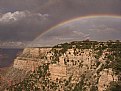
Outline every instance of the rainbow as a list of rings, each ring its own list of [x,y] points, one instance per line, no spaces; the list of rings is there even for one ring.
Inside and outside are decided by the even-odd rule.
[[[40,34],[39,38],[40,37],[45,34],[48,33],[48,32],[53,30],[59,27],[64,25],[65,24],[66,24],[77,21],[78,20],[86,19],[91,18],[104,17],[118,18],[121,18],[121,16],[117,15],[91,15],[89,16],[83,16],[75,18],[70,19],[62,22],[50,28],[41,34]],[[38,37],[35,39],[36,40]]]

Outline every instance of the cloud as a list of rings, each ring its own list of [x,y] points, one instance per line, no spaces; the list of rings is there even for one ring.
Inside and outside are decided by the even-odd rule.
[[[0,22],[3,23],[13,22],[25,17],[26,17],[26,13],[28,12],[21,11],[17,11],[13,13],[10,12],[3,14],[1,18],[0,17]]]
[[[22,11],[9,12],[2,14],[1,12],[0,17],[0,40],[3,41],[31,41],[38,36],[45,30],[46,30],[47,26],[46,26],[49,21],[50,21],[49,19],[49,15],[47,13],[43,14],[40,12],[32,12],[28,10],[26,10]]]
[[[118,30],[116,29],[115,29],[106,25],[96,25],[98,26],[94,25],[96,26],[88,30],[93,31],[100,33],[103,32],[107,33],[105,32],[109,33],[112,32],[116,32]]]
[[[85,34],[83,37],[85,38],[90,36],[90,34]]]
[[[110,32],[116,32],[117,30],[116,29],[109,27],[107,27],[103,29],[98,29],[97,32],[105,32],[109,33]]]
[[[79,31],[72,31],[73,33],[80,36],[84,36],[85,34],[83,32]]]
[[[121,0],[115,0],[117,1],[111,0],[97,0],[93,1],[89,0],[0,0],[0,40],[4,41],[9,40],[7,41],[13,40],[17,40],[15,41],[22,40],[32,40],[41,34],[45,31],[54,26],[64,21],[66,21],[70,19],[82,16],[93,15],[102,14],[100,15],[107,14],[111,15],[109,14],[121,15],[121,11],[120,13],[121,7]],[[81,30],[85,33],[86,30],[83,29],[86,29],[82,26]],[[84,24],[88,21],[84,21],[79,24]],[[82,34],[80,33],[79,33],[80,35]],[[76,36],[76,35],[77,34],[73,35]],[[113,8],[112,6],[113,4]],[[88,28],[88,25],[87,26]]]
[[[76,38],[64,37],[55,37],[55,40],[63,41],[61,40],[65,41],[68,40],[72,40]]]
[[[8,12],[4,14],[1,15],[0,19],[0,23],[5,23],[3,24],[8,23],[12,23],[20,20],[26,18],[35,17],[39,17],[45,19],[46,19],[46,17],[50,16],[48,14],[34,13],[31,12],[27,10],[23,11],[16,11],[12,13],[13,12]]]
[[[72,31],[73,33],[77,35],[77,37],[89,38],[90,34],[87,34],[80,31]]]

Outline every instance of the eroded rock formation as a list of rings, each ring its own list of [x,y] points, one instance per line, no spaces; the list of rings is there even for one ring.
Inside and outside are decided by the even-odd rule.
[[[51,82],[51,80],[53,84],[57,85],[56,90],[57,91],[62,90],[60,91],[64,91],[64,89],[70,88],[70,91],[77,91],[79,90],[74,90],[79,88],[83,91],[103,91],[110,87],[110,83],[113,82],[117,82],[118,80],[118,76],[114,70],[113,71],[112,61],[115,60],[115,50],[109,48],[109,44],[107,43],[100,42],[100,43],[94,42],[90,42],[90,45],[88,42],[82,42],[82,44],[78,44],[77,46],[77,41],[75,44],[66,44],[61,45],[51,48],[25,48],[23,52],[20,56],[15,59],[13,66],[14,68],[22,70],[35,72],[34,75],[37,72],[42,72],[37,70],[41,65],[46,64],[48,64],[48,68],[46,72],[43,76],[49,80],[50,81],[45,85],[50,86],[51,86],[49,82]],[[46,88],[42,88],[42,83],[41,85],[38,81],[36,84],[39,84],[38,89],[48,89],[51,91],[55,91],[49,88],[51,87]],[[61,84],[66,81],[69,82],[66,86]],[[38,74],[37,78],[41,80],[38,80],[41,82],[42,80],[40,76]],[[117,43],[112,43],[112,45],[115,45]],[[88,44],[85,45],[85,43],[88,43]],[[72,86],[72,88],[69,87]]]

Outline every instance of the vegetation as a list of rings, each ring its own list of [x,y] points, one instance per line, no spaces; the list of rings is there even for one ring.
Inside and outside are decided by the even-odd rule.
[[[37,83],[38,83],[40,78],[43,79],[42,81],[44,81],[44,78],[47,74],[48,66],[48,64],[43,64],[42,66],[38,67],[38,70],[33,72],[34,73],[30,74],[30,76],[24,79],[24,80],[17,84],[13,85],[8,88],[7,89],[7,90],[12,91],[24,91],[22,90],[27,91],[39,91],[40,89],[39,87],[38,89]]]
[[[117,40],[118,41],[113,42],[113,41],[102,42],[92,41],[87,40],[85,41],[73,41],[75,42],[61,44],[54,46],[50,52],[51,53],[52,53],[51,59],[52,57],[51,64],[57,64],[59,61],[59,57],[64,55],[68,49],[73,49],[74,51],[74,55],[76,56],[79,52],[76,50],[92,49],[95,54],[96,62],[96,66],[97,68],[100,64],[99,59],[101,56],[104,56],[104,60],[106,60],[106,63],[104,64],[102,64],[101,68],[97,70],[97,74],[98,73],[105,68],[113,68],[114,72],[119,75],[119,74],[121,74],[121,42]],[[56,82],[53,81],[49,79],[50,74],[51,75],[48,70],[49,64],[44,64],[42,65],[28,77],[21,82],[17,84],[13,85],[8,88],[9,91],[23,91],[21,90],[30,91],[38,91],[42,90],[43,91],[47,91],[51,89],[52,91],[56,91],[56,90],[61,88],[60,85],[66,91],[84,91],[85,87],[84,89],[85,82],[84,84],[85,79],[85,75],[82,75],[81,78],[77,84],[71,84],[71,78],[70,78],[67,80],[59,81],[61,80],[56,80]],[[119,76],[118,81],[119,82],[112,82],[107,91],[121,91],[121,77]],[[93,85],[91,87],[91,91],[97,91],[97,87]],[[67,60],[64,60],[65,65],[67,65]],[[84,66],[80,62],[79,67]],[[42,88],[39,88],[40,87]]]
[[[81,77],[81,81],[80,79],[79,83],[77,83],[73,90],[74,91],[83,91],[84,81],[85,75],[82,75]]]
[[[121,82],[117,81],[119,82],[111,82],[110,85],[106,91],[121,91]]]
[[[103,68],[109,68],[109,67],[113,68],[113,69],[117,74],[121,73],[121,42],[118,40],[117,40],[114,42],[110,40],[106,42],[102,42],[92,41],[87,40],[85,41],[76,41],[69,43],[60,44],[54,47],[55,48],[62,48],[59,52],[60,56],[66,52],[68,48],[69,49],[74,48],[74,55],[77,55],[77,53],[76,49],[90,49],[94,50],[96,54],[95,57],[98,60],[102,55],[104,52],[104,51],[108,53],[105,53],[105,57],[106,63],[105,67],[103,64]],[[120,85],[118,81],[117,85],[116,83],[112,83],[110,89],[113,89],[110,91],[120,91],[120,90],[116,90],[116,88],[119,89],[120,86],[121,88],[121,83]],[[81,86],[79,82],[74,89],[76,89],[73,91],[82,91],[77,89],[82,87],[79,86]],[[99,60],[98,62],[97,60],[97,67],[100,63]],[[95,89],[95,87],[92,87],[92,89]],[[65,64],[67,64],[66,61],[65,62],[64,60]]]

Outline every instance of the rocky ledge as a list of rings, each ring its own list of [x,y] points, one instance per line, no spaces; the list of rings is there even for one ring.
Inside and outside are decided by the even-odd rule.
[[[15,91],[18,89],[21,91],[26,91],[27,89],[30,91],[113,91],[115,90],[111,90],[118,88],[116,87],[117,85],[120,89],[120,81],[121,65],[121,42],[118,41],[114,42],[110,41],[106,42],[88,41],[75,41],[77,42],[66,43],[57,45],[52,48],[25,48],[22,54],[16,58],[14,62],[13,67],[14,68],[28,72],[30,72],[29,76],[21,81],[13,85],[12,85],[5,90],[10,91]],[[121,89],[117,90],[116,91],[121,91],[119,90]]]

